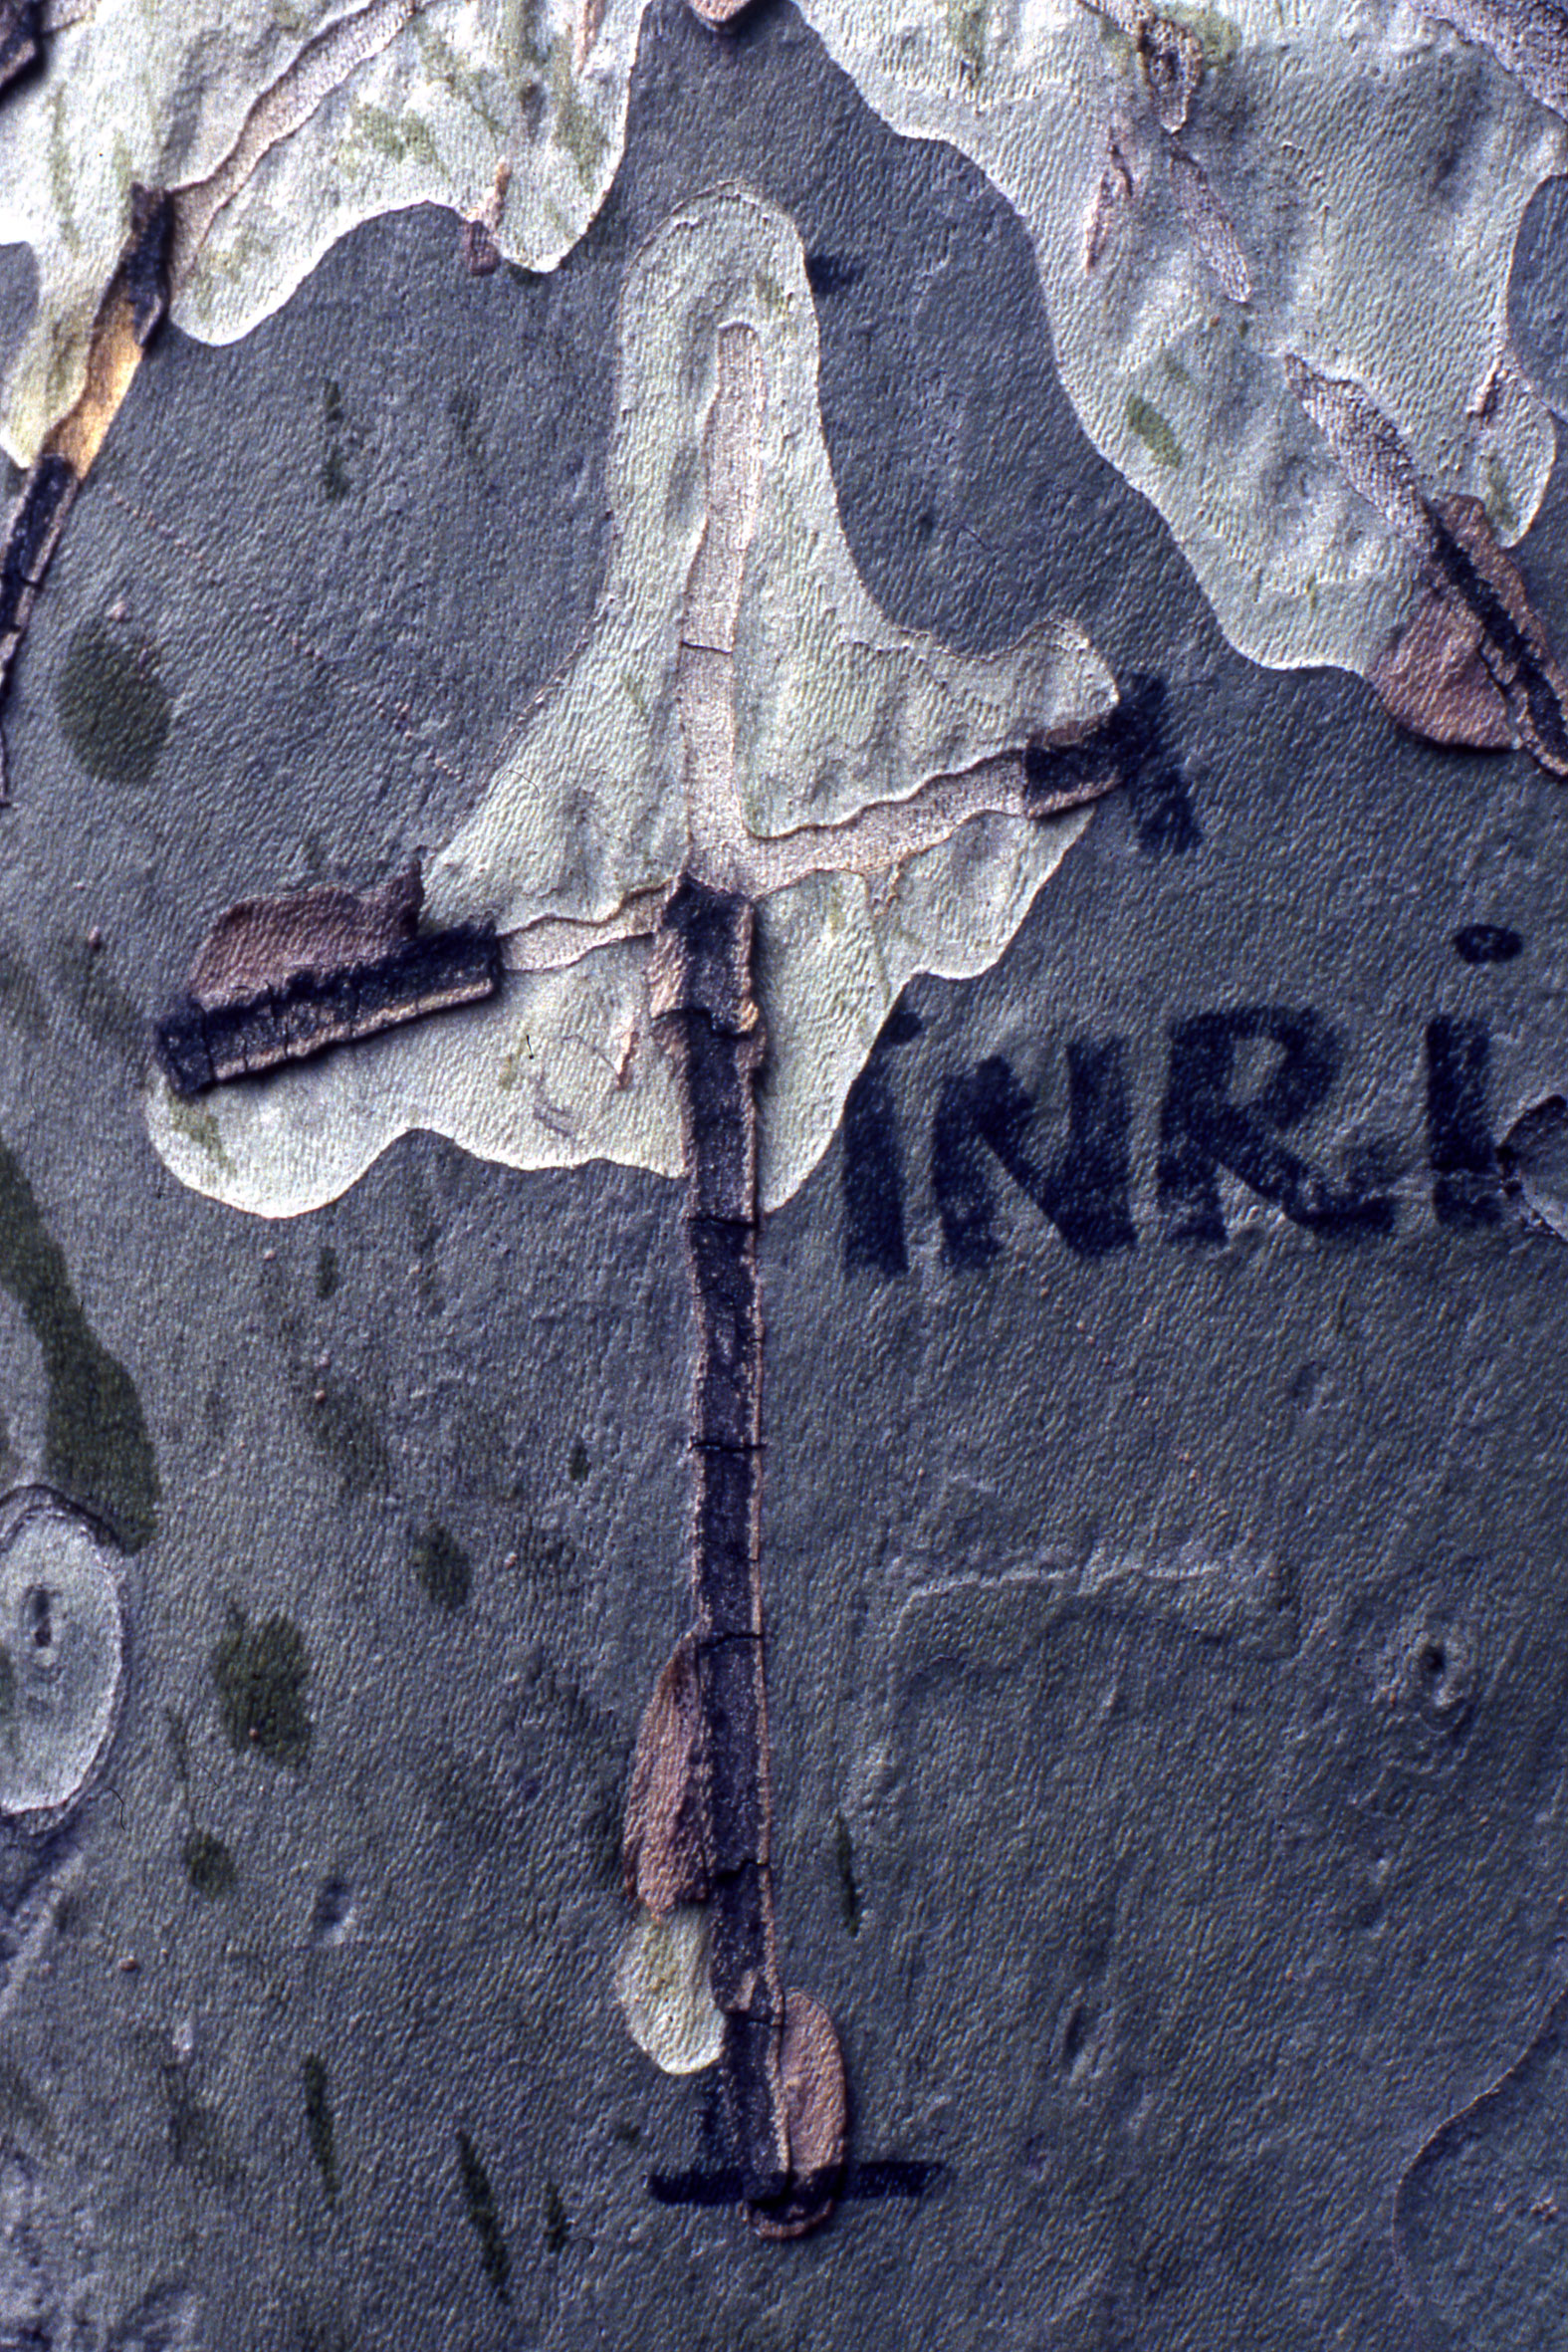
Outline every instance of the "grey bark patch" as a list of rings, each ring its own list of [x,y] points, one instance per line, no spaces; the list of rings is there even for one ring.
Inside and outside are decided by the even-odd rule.
[[[307,1704],[309,1669],[305,1643],[297,1627],[281,1613],[252,1628],[242,1610],[231,1604],[227,1631],[211,1652],[210,1664],[224,1732],[237,1755],[252,1749],[277,1765],[303,1766],[312,1744],[313,1726]]]
[[[161,674],[159,653],[152,641],[124,624],[101,618],[84,623],[74,632],[56,688],[56,706],[62,733],[88,775],[102,781],[134,786],[149,781],[168,733],[172,704]]]
[[[1418,2302],[1455,2332],[1453,2341],[1548,2349],[1568,2345],[1568,2252],[1562,2241],[1562,2217],[1568,2210],[1568,2179],[1560,2120],[1568,2090],[1568,2003],[1559,1999],[1537,2035],[1503,2078],[1434,2134],[1408,2171],[1398,2190],[1395,2217],[1396,2245],[1408,2282]]]

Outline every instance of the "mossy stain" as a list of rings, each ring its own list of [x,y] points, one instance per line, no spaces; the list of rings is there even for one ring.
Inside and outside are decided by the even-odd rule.
[[[63,1253],[46,1229],[35,1196],[16,1158],[0,1141],[0,1286],[16,1300],[41,1347],[48,1386],[44,1465],[50,1483],[74,1500],[99,1510],[128,1551],[140,1549],[155,1534],[159,1486],[155,1458],[138,1395],[131,1378],[92,1332],[72,1285]]]
[[[1169,470],[1179,469],[1184,461],[1184,453],[1173,429],[1161,411],[1139,393],[1129,393],[1126,404],[1126,419],[1129,427],[1145,444],[1157,464]]]
[[[172,701],[161,677],[157,647],[124,624],[98,617],[82,624],[72,637],[56,687],[56,705],[61,730],[80,763],[92,777],[113,783],[139,786],[150,778],[169,729]]]
[[[433,1524],[413,1541],[412,1562],[417,1579],[432,1604],[449,1613],[459,1612],[469,1600],[472,1584],[472,1561],[467,1551],[443,1526]]]
[[[206,1900],[224,1900],[232,1893],[237,1883],[238,1873],[232,1854],[220,1838],[208,1831],[193,1828],[184,1840],[183,1861],[187,1878],[194,1891]]]
[[[316,1290],[318,1298],[325,1301],[335,1295],[339,1284],[339,1268],[336,1252],[333,1245],[324,1243],[318,1252],[316,1270]]]
[[[309,1672],[305,1643],[297,1627],[285,1616],[277,1613],[253,1628],[241,1608],[231,1604],[227,1629],[211,1653],[211,1673],[218,1694],[221,1726],[236,1754],[252,1749],[274,1764],[295,1767],[305,1764],[314,1729],[306,1701]]]
[[[486,2169],[465,2130],[456,2132],[460,2182],[466,2210],[479,2242],[481,2260],[498,2299],[505,2303],[510,2302],[510,2257],[500,2226],[494,2194]]]

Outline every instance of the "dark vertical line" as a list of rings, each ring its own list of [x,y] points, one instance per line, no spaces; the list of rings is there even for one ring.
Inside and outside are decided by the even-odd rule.
[[[782,2061],[784,2003],[778,1957],[771,1850],[772,1809],[761,1571],[761,1411],[763,1324],[757,1260],[758,1208],[755,1084],[766,1037],[752,987],[753,910],[749,901],[683,876],[662,913],[649,977],[655,1027],[678,1071],[688,1170],[687,1231],[697,1336],[693,1405],[694,1508],[691,1564],[698,1678],[706,1738],[713,1869],[710,1985],[726,2022],[721,2074],[729,2130],[745,2198],[755,2207],[783,2198],[790,2186],[790,2161]]]

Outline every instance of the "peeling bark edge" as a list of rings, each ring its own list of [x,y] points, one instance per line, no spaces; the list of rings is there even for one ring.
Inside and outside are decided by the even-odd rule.
[[[0,0],[0,94],[42,56],[43,11],[42,0]]]
[[[13,662],[27,631],[32,610],[91,456],[73,455],[79,442],[87,453],[97,446],[137,358],[167,313],[174,202],[167,192],[131,184],[130,227],[115,268],[100,302],[90,351],[88,382],[76,406],[54,429],[25,479],[0,549],[0,719],[3,715]],[[0,732],[0,806],[9,800],[3,736]],[[5,48],[0,46],[0,83],[4,78]],[[0,45],[6,39],[5,18],[0,13]]]
[[[335,1046],[359,1040],[409,1021],[489,998],[502,984],[500,943],[492,929],[466,926],[417,936],[376,961],[344,968],[324,979],[307,972],[290,985],[237,1003],[205,1009],[188,997],[167,1014],[156,1030],[156,1054],[175,1094],[187,1098],[221,1084],[313,1058]]]

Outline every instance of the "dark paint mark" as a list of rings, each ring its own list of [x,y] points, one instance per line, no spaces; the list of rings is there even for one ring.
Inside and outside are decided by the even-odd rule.
[[[502,983],[501,951],[494,931],[483,927],[463,926],[410,938],[381,958],[321,977],[304,971],[285,986],[244,1001],[205,1009],[187,997],[167,1013],[155,1034],[160,1058],[173,1090],[184,1097],[242,1078],[255,1078],[286,1063],[310,1059],[334,1047],[356,1042],[409,1021],[451,1011],[493,997]]]
[[[126,785],[143,785],[151,776],[168,733],[172,705],[159,673],[159,655],[151,641],[123,626],[103,618],[83,623],[73,635],[56,688],[56,706],[62,732],[85,770],[96,779]]]
[[[1118,760],[1140,849],[1153,860],[1187,853],[1201,845],[1203,835],[1190,800],[1187,780],[1181,762],[1168,751],[1166,736],[1167,688],[1164,679],[1140,672],[1129,680],[1108,725],[1115,756]]]
[[[303,1636],[287,1617],[277,1613],[253,1628],[240,1608],[231,1603],[227,1631],[211,1653],[210,1668],[218,1694],[222,1729],[237,1754],[253,1749],[274,1764],[295,1767],[305,1764],[314,1730],[306,1702],[309,1669]]]
[[[845,1104],[841,1180],[844,1221],[843,1264],[845,1273],[868,1272],[885,1281],[908,1274],[902,1151],[897,1111],[886,1063],[888,1052],[922,1034],[922,1023],[899,999],[890,1014],[865,1066],[852,1085]]]
[[[1426,1032],[1429,1158],[1434,1177],[1433,1200],[1438,1223],[1453,1230],[1473,1230],[1497,1225],[1502,1214],[1501,1173],[1489,1126],[1488,1105],[1489,1035],[1484,1023],[1441,1016],[1430,1023]]]
[[[1130,1202],[1130,1128],[1123,1044],[1072,1040],[1065,1046],[1068,1074],[1068,1134],[1059,1153],[1047,1160],[1038,1149],[1033,1105],[1003,1058],[993,1057],[965,1075],[950,1075],[943,1084],[933,1131],[932,1178],[941,1217],[945,1257],[954,1268],[982,1269],[999,1255],[993,1198],[980,1145],[985,1144],[1075,1253],[1092,1258],[1136,1245]]]
[[[843,292],[856,283],[862,273],[862,265],[848,257],[816,252],[806,257],[805,265],[807,280],[813,297],[829,297]]]
[[[1218,1181],[1223,1168],[1281,1210],[1292,1222],[1328,1238],[1351,1238],[1393,1231],[1397,1210],[1392,1196],[1360,1188],[1351,1175],[1338,1186],[1278,1139],[1322,1105],[1338,1074],[1341,1057],[1337,1038],[1327,1023],[1313,1011],[1263,1006],[1210,1014],[1172,1024],[1169,1079],[1162,1114],[1158,1179],[1160,1204],[1169,1240],[1223,1247],[1227,1237]],[[1260,1040],[1275,1048],[1279,1058],[1264,1084],[1244,1101],[1233,1096],[1239,1048]]]
[[[433,1525],[415,1539],[412,1549],[412,1563],[416,1577],[432,1604],[449,1613],[459,1612],[469,1600],[472,1583],[472,1562],[469,1554],[443,1526]]]
[[[42,1349],[48,1388],[44,1461],[49,1482],[74,1501],[97,1510],[107,1520],[124,1550],[137,1551],[156,1533],[159,1487],[156,1463],[137,1392],[128,1374],[94,1335],[73,1290],[63,1252],[46,1230],[34,1194],[13,1154],[0,1142],[0,1286],[16,1300]]]
[[[853,1865],[853,1846],[848,1825],[841,1810],[835,1810],[833,1859],[839,1888],[840,1904],[845,1926],[851,1937],[858,1937],[861,1917],[861,1903]]]
[[[510,2257],[499,2223],[493,2191],[484,2166],[465,2130],[456,2133],[461,2187],[468,2216],[478,2238],[482,2262],[496,2295],[504,2303],[510,2303]]]
[[[554,2180],[547,2179],[545,2186],[544,2211],[544,2241],[547,2252],[555,2257],[563,2251],[569,2239],[569,2222],[560,2192]]]
[[[918,2200],[942,2184],[948,2169],[936,2161],[885,2159],[849,2165],[838,2193],[840,2201],[878,2202],[888,2200]],[[742,2175],[737,2168],[696,2169],[673,2174],[652,2173],[647,2176],[648,2193],[655,2203],[668,2206],[720,2207],[741,2202],[744,2193]]]
[[[590,1466],[588,1454],[583,1441],[579,1438],[573,1445],[567,1465],[568,1480],[574,1484],[581,1484],[587,1478]]]
[[[320,2172],[329,2205],[336,2206],[339,2184],[335,2137],[335,2125],[327,2067],[320,2057],[313,2054],[303,2059],[302,2072],[307,2130],[312,2154]]]
[[[193,1828],[184,1841],[182,1858],[189,1883],[197,1894],[208,1900],[222,1900],[232,1894],[237,1884],[238,1872],[232,1855],[222,1840],[210,1832]]]
[[[1485,923],[1476,923],[1461,927],[1453,935],[1453,944],[1461,961],[1470,967],[1510,962],[1520,954],[1524,943],[1520,934],[1506,927]]]
[[[324,388],[324,419],[326,438],[320,478],[323,492],[328,503],[336,503],[347,495],[350,487],[341,441],[337,436],[343,424],[343,407],[340,387],[335,379],[328,379]]]
[[[336,1249],[330,1244],[323,1244],[318,1252],[316,1268],[316,1289],[318,1298],[324,1301],[330,1299],[336,1292],[339,1282],[339,1269]]]

